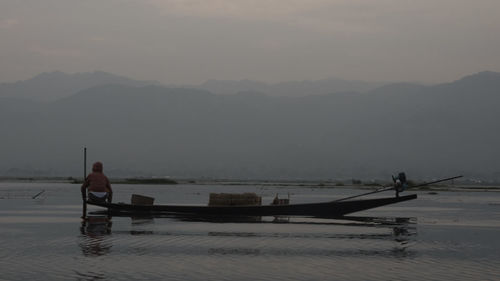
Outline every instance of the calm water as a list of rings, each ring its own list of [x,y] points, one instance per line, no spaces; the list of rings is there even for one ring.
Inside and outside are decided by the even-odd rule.
[[[290,280],[500,280],[500,193],[488,192],[440,192],[436,196],[418,191],[419,199],[358,213],[352,215],[370,217],[366,220],[325,220],[298,218],[282,218],[278,224],[271,218],[263,218],[263,222],[229,223],[219,222],[185,221],[175,218],[135,219],[114,216],[110,224],[95,217],[86,226],[81,224],[81,204],[78,185],[50,183],[0,183],[0,228],[0,280]],[[114,201],[128,202],[131,194],[136,193],[155,197],[158,204],[207,204],[209,192],[255,192],[263,197],[263,204],[269,204],[277,192],[284,197],[290,192],[292,203],[317,202],[330,200],[364,192],[352,189],[323,189],[299,187],[231,186],[212,186],[190,185],[162,186],[114,185],[115,195]],[[30,198],[42,190],[46,191],[36,199]],[[96,211],[100,208],[89,207],[89,211]]]

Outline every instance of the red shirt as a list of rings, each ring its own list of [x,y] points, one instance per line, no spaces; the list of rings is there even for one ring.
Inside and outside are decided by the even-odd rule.
[[[107,192],[111,193],[112,191],[110,183],[108,179],[103,173],[97,172],[92,172],[92,173],[88,175],[83,185],[84,188],[88,187],[89,192],[90,191],[97,192]]]

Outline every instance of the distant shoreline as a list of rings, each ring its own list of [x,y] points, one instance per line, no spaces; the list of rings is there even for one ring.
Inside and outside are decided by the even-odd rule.
[[[159,178],[144,178],[140,177],[134,178],[110,178],[111,184],[122,184],[161,185],[207,185],[256,186],[254,185],[274,187],[333,188],[350,188],[372,190],[390,186],[391,182],[364,182],[358,181],[355,183],[342,181],[306,180],[259,180],[217,179],[181,179]],[[460,182],[451,183],[438,184],[415,188],[410,188],[410,190],[435,192],[436,191],[479,191],[500,192],[500,183],[475,184]],[[14,183],[19,182],[54,183],[59,183],[82,184],[82,178],[64,177],[0,177],[0,182]],[[425,181],[416,181],[417,185]]]

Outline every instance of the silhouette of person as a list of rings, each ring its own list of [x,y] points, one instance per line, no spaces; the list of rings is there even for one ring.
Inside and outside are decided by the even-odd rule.
[[[88,197],[89,201],[100,202],[106,202],[111,203],[112,199],[113,192],[108,178],[104,175],[103,170],[103,164],[100,162],[94,162],[92,169],[92,173],[88,175],[81,187],[82,200],[87,200],[87,188],[88,190]]]

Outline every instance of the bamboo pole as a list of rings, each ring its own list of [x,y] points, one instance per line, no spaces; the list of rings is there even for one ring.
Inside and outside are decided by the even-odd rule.
[[[86,173],[87,175],[86,168],[86,163],[87,157],[86,152],[87,154],[87,149],[88,148],[84,147],[84,171],[83,180],[85,183],[86,177]],[[82,219],[83,217],[84,221],[86,219],[87,207],[87,203],[85,198],[83,201]]]
[[[367,195],[381,192],[386,191],[393,190],[396,188],[393,186],[389,187],[385,186],[380,189],[366,193],[348,197],[335,200],[332,202],[337,202],[355,198]],[[410,186],[410,188],[415,187],[420,187],[432,184],[441,182],[455,179],[463,177],[462,175],[458,175],[460,176],[456,176],[448,178],[438,180],[430,182],[424,183],[414,186]]]

